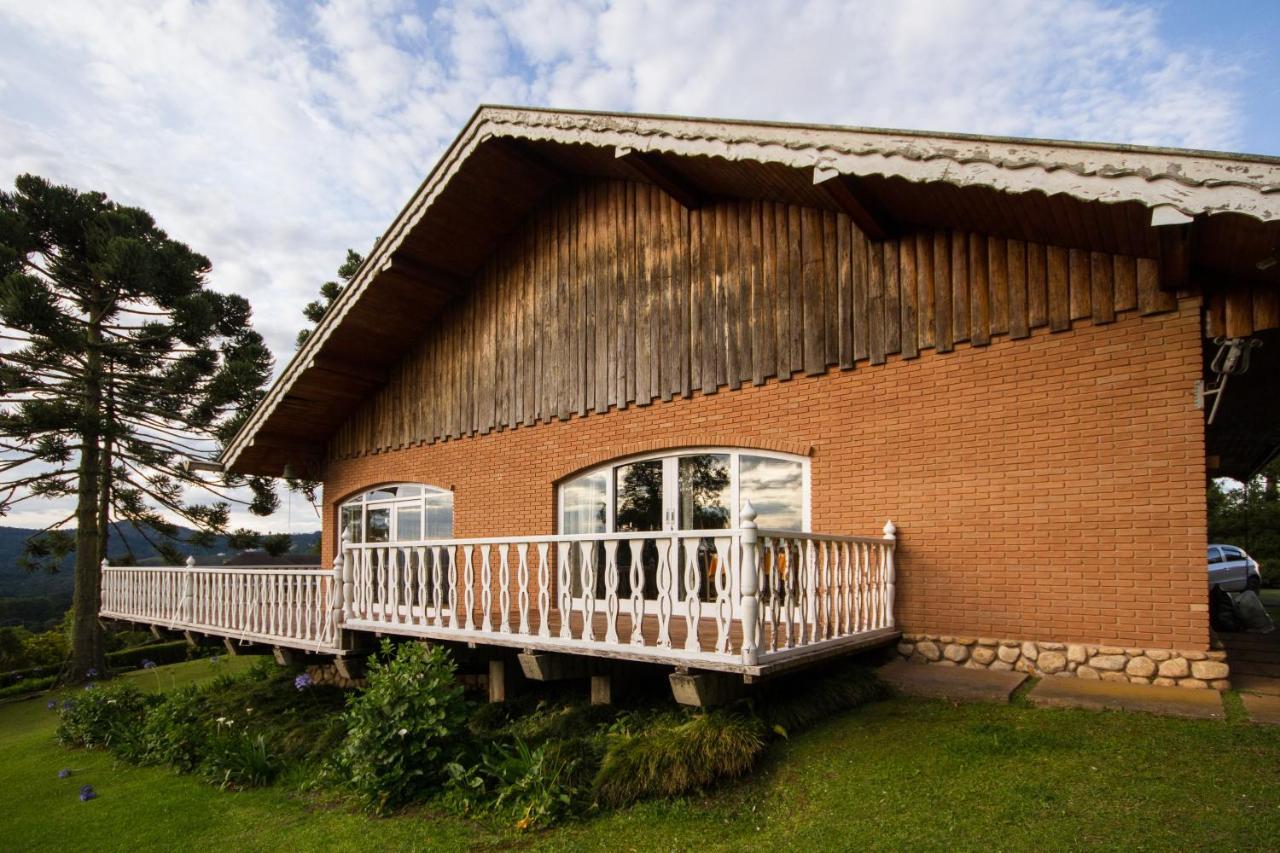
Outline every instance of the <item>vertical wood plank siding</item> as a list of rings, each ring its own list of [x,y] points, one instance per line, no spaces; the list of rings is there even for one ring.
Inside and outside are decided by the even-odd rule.
[[[1145,313],[1173,310],[1177,300],[1158,288],[1154,261],[994,238],[975,233],[921,229],[873,243],[843,214],[771,202],[719,201],[690,212],[649,184],[600,181],[574,185],[552,197],[509,236],[474,278],[470,295],[458,300],[425,329],[417,347],[392,371],[388,384],[360,404],[330,442],[329,457],[342,458],[679,397],[884,361],[889,354],[912,359],[923,349],[987,344],[994,335],[1026,336],[1035,328],[1068,329],[1075,318],[1110,323],[1118,312],[1137,309]],[[1256,318],[1274,322],[1280,307],[1268,291],[1222,303],[1218,324],[1239,331]]]

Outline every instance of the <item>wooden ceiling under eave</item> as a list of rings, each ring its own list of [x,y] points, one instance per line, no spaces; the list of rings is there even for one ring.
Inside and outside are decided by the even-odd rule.
[[[279,476],[287,464],[296,472],[316,474],[325,442],[347,417],[354,403],[384,383],[387,373],[450,302],[465,297],[472,278],[500,242],[556,187],[578,180],[609,179],[652,182],[689,207],[722,198],[767,200],[846,212],[849,193],[890,233],[937,228],[951,228],[1061,246],[1151,258],[1160,256],[1160,231],[1151,226],[1151,210],[1139,202],[1094,203],[1063,194],[1018,193],[938,182],[915,183],[902,178],[877,175],[837,178],[846,188],[845,200],[827,184],[815,184],[814,170],[746,159],[630,152],[609,147],[492,137],[477,144],[413,220],[392,226],[401,241],[300,372],[274,410],[269,413],[233,466],[239,472]],[[1280,248],[1280,222],[1266,223],[1235,214],[1218,214],[1179,228],[1188,253],[1190,278],[1280,288],[1280,264],[1259,270],[1258,264]]]

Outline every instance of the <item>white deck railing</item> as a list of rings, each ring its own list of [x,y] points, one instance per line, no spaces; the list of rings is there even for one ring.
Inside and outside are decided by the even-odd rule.
[[[884,537],[838,536],[754,528],[755,510],[745,504],[741,529],[692,531],[442,539],[393,543],[351,543],[344,532],[337,569],[343,575],[342,624],[349,629],[748,671],[790,657],[894,631],[894,527],[886,523]]]
[[[661,662],[752,673],[787,660],[893,634],[895,530],[888,522],[881,537],[841,536],[757,529],[749,502],[742,507],[742,528],[725,530],[441,539],[393,543],[351,543],[345,530],[332,570],[283,568],[112,567],[104,563],[102,615],[280,645],[329,651],[341,647],[340,629]]]
[[[210,568],[196,567],[190,558],[184,567],[117,567],[103,561],[101,616],[153,624],[176,630],[193,630],[238,639],[313,650],[333,650],[338,644],[334,592],[336,588],[334,572],[316,567],[243,566]]]

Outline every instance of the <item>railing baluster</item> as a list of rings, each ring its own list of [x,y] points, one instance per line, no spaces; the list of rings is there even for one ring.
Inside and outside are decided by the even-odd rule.
[[[518,632],[522,635],[527,635],[531,633],[530,626],[530,568],[528,560],[529,543],[521,542],[516,545],[518,562],[518,591],[519,623]]]
[[[672,617],[674,613],[674,592],[678,558],[678,538],[672,537],[654,541],[658,552],[657,580],[658,584],[657,594],[658,646],[662,648],[671,648],[673,644],[670,629]]]
[[[700,539],[696,537],[684,541],[685,560],[684,573],[685,585],[685,615],[686,629],[685,650],[695,652],[700,650],[698,631],[701,618],[701,584],[699,559]]]
[[[509,558],[510,545],[498,545],[500,580],[499,604],[500,614],[499,630],[503,633],[511,633],[510,617],[511,613],[510,581],[511,577],[511,570]]]
[[[617,555],[618,541],[614,539],[609,539],[604,541],[605,561],[605,569],[604,576],[606,588],[605,608],[606,622],[605,643],[618,644],[617,622],[619,613],[619,597],[618,593],[619,577],[619,570],[617,564]]]
[[[592,643],[595,639],[594,617],[595,607],[595,593],[597,570],[595,563],[595,541],[584,541],[578,543],[581,562],[579,575],[582,589],[582,608],[583,618],[582,639]]]
[[[630,555],[630,567],[629,576],[631,591],[631,607],[632,627],[631,642],[635,645],[643,645],[644,593],[645,576],[643,562],[643,552],[645,540],[631,539],[628,543]]]
[[[474,546],[468,545],[463,547],[465,558],[463,581],[463,592],[465,616],[464,628],[469,631],[475,629],[474,616],[475,593],[474,582],[473,552]]]
[[[550,602],[550,582],[549,543],[539,542],[537,546],[538,560],[538,567],[537,574],[539,586],[538,599],[538,635],[545,638],[550,636],[549,622]]]
[[[559,638],[567,640],[572,638],[571,627],[572,601],[571,564],[570,556],[572,547],[572,543],[568,541],[558,541],[557,546],[557,599],[559,603]]]
[[[732,557],[732,550],[733,539],[726,537],[716,537],[713,541],[716,562],[714,576],[716,600],[715,611],[717,629],[716,652],[727,655],[730,651],[730,628],[732,623],[733,607],[730,599],[731,571],[735,573],[740,571],[740,562]]]

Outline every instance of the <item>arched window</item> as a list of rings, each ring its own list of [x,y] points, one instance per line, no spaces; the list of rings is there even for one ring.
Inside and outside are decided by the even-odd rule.
[[[351,498],[340,505],[339,530],[350,530],[352,543],[385,543],[408,542],[430,539],[451,538],[453,530],[453,492],[429,486],[414,484],[397,484],[380,486]]]
[[[725,448],[699,448],[655,453],[612,461],[565,481],[559,489],[559,532],[569,534],[672,530],[714,530],[738,527],[741,502],[749,499],[757,513],[757,526],[768,529],[808,531],[810,520],[810,478],[808,458],[766,451]]]
[[[726,448],[693,448],[642,455],[613,461],[566,480],[559,489],[559,527],[561,534],[635,533],[659,531],[710,532],[740,527],[740,506],[749,499],[757,513],[756,526],[765,529],[806,531],[810,530],[810,474],[808,458],[772,452]],[[698,562],[703,578],[699,589],[704,600],[713,600],[714,536],[698,537]],[[657,543],[648,540],[641,551],[645,599],[653,600],[659,591]],[[630,549],[617,550],[621,596],[630,596]],[[685,572],[676,571],[673,589],[678,600],[685,599]],[[571,571],[573,596],[583,595],[579,575]],[[596,598],[604,597],[603,573],[597,573]],[[595,560],[603,562],[603,545],[597,545]],[[681,545],[678,565],[683,565],[685,545]],[[576,567],[580,551],[569,552]]]

